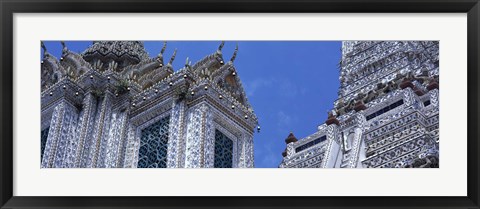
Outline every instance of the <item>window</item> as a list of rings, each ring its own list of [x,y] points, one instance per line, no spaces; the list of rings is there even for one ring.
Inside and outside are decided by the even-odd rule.
[[[367,121],[372,119],[383,114],[388,112],[388,111],[392,110],[401,105],[403,105],[403,99],[400,100],[385,107],[371,114],[366,117]]]
[[[233,145],[233,141],[221,132],[217,130],[215,130],[215,134],[214,161],[214,167],[217,168],[232,168]]]
[[[41,160],[43,159],[43,155],[45,148],[48,137],[49,129],[49,127],[47,127],[47,128],[41,131]]]
[[[169,117],[165,117],[147,127],[141,131],[141,138],[139,154],[139,158],[137,168],[166,168],[167,160],[167,151],[169,124]]]
[[[320,143],[321,142],[325,140],[326,140],[326,135],[323,136],[307,143],[296,148],[295,151],[296,153],[297,151],[297,153],[306,149]]]
[[[430,102],[432,101],[428,100],[423,103],[424,105],[424,107],[426,107],[430,105],[432,103]]]

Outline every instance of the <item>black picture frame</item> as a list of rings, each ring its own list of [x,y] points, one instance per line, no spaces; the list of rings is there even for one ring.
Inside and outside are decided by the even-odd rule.
[[[1,67],[1,89],[0,93],[1,107],[0,115],[2,126],[0,133],[0,202],[1,208],[375,208],[479,208],[479,133],[478,121],[479,93],[479,21],[480,5],[478,0],[414,0],[410,1],[388,0],[381,1],[375,0],[259,0],[254,1],[240,0],[223,1],[219,0],[143,0],[139,1],[131,0],[102,0],[98,1],[86,0],[61,1],[57,0],[0,0],[1,14],[1,54],[0,59]],[[468,23],[468,163],[468,195],[464,197],[307,197],[122,197],[29,197],[13,196],[13,152],[12,148],[13,138],[13,111],[15,107],[13,103],[13,36],[13,13],[84,13],[115,13],[119,12],[138,13],[197,13],[201,12],[226,13],[255,13],[259,12],[274,13],[286,12],[305,13],[448,13],[467,13]]]

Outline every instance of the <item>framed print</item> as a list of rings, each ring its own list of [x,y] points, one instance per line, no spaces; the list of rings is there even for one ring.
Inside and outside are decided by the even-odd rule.
[[[108,1],[86,2],[42,1],[2,1],[2,80],[1,195],[1,208],[113,208],[211,208],[359,208],[363,207],[432,208],[478,208],[478,83],[478,0],[461,2],[447,1],[382,2],[362,1],[308,1],[304,2],[282,1],[231,2],[209,1]]]

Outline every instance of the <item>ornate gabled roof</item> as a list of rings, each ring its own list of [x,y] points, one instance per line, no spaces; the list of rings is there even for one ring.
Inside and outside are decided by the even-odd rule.
[[[42,91],[59,81],[67,73],[57,58],[48,52],[43,42],[41,42],[41,46],[44,51],[44,55],[42,60],[41,63],[41,87]]]
[[[222,54],[222,49],[225,43],[221,42],[216,52],[205,57],[191,66],[189,67],[197,76],[201,78],[210,80],[213,84],[218,86],[228,93],[235,99],[247,108],[251,107],[247,100],[247,98],[241,82],[235,68],[233,64],[238,52],[238,44],[236,47],[232,57],[229,62],[225,63]]]
[[[87,61],[91,63],[101,60],[102,62],[109,61],[114,61],[119,63],[119,70],[126,66],[140,63],[141,61],[149,59],[149,56],[146,50],[145,50],[143,42],[139,41],[94,41],[93,44],[82,53],[82,57]]]
[[[222,41],[216,52],[212,54],[208,55],[191,66],[197,74],[201,71],[205,69],[209,69],[210,74],[212,74],[217,70],[223,66],[225,64],[223,58],[222,53],[222,49],[224,45],[224,42]]]

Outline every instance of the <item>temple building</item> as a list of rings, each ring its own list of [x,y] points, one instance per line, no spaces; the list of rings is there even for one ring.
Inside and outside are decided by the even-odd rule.
[[[82,53],[71,52],[64,43],[61,57],[57,58],[50,54],[42,42],[44,53],[41,66],[41,168],[248,168],[254,166],[253,153],[253,134],[258,125],[257,118],[245,94],[234,63],[238,47],[230,60],[224,60],[222,55],[223,41],[216,51],[193,64],[188,59],[182,69],[174,71],[172,64],[175,58],[176,50],[167,63],[163,60],[167,42],[156,57],[151,58],[145,49],[142,41],[96,41]]]
[[[334,108],[329,112],[327,121],[318,126],[317,132],[299,140],[291,132],[285,141],[286,146],[280,168],[439,168],[439,42],[435,41],[343,41],[342,46],[342,57],[340,63],[340,87],[338,93],[338,98],[334,103]]]

